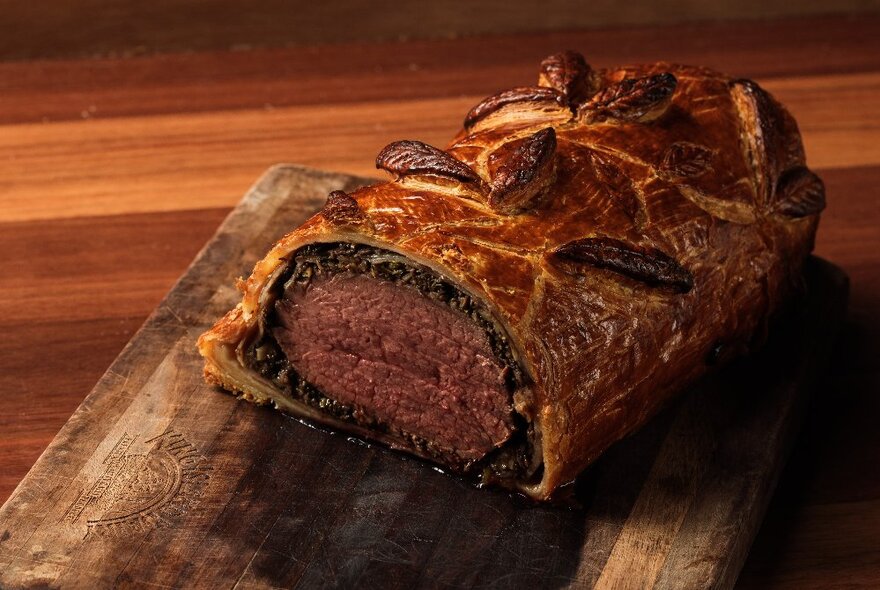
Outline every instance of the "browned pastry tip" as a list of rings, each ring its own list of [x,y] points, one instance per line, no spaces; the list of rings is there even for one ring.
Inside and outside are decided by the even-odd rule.
[[[787,171],[780,179],[776,189],[775,202],[775,211],[789,217],[799,218],[817,214],[825,209],[825,190],[823,181],[816,175],[805,167],[799,167]]]
[[[489,204],[500,213],[507,215],[515,214],[538,206],[554,179],[555,165],[554,158],[557,144],[555,131],[551,126],[517,142],[513,149],[504,150],[505,145],[498,149],[502,152],[490,186]]]
[[[506,106],[521,103],[526,103],[539,107],[548,105],[565,106],[566,102],[565,95],[557,89],[542,87],[517,87],[500,92],[488,97],[479,103],[469,111],[464,120],[464,125],[466,129],[473,127],[476,123]]]
[[[804,161],[803,147],[795,124],[791,118],[769,94],[752,80],[740,79],[731,81],[731,94],[737,109],[742,126],[741,132],[742,148],[751,165],[758,203],[764,208],[771,206],[774,192],[781,176],[790,169],[802,166]]]
[[[572,50],[568,50],[549,56],[541,61],[538,85],[553,88],[563,94],[571,107],[575,108],[591,96],[595,92],[592,76],[592,70],[582,54]]]
[[[678,292],[685,293],[693,288],[693,276],[673,258],[658,249],[652,247],[631,245],[615,239],[604,237],[591,237],[579,239],[565,244],[554,250],[555,257],[613,271],[652,286],[667,286]]]
[[[689,142],[675,142],[665,150],[659,172],[672,178],[695,178],[711,169],[711,163],[714,152],[705,146]]]
[[[466,183],[481,183],[481,178],[471,168],[444,151],[419,141],[409,140],[402,140],[390,144],[381,150],[376,159],[376,167],[391,172],[399,177],[424,174],[443,177]]]
[[[363,222],[365,219],[364,213],[361,211],[357,202],[354,198],[343,191],[339,190],[335,190],[330,193],[321,212],[324,218],[329,222],[334,225],[340,226],[345,225],[356,225]]]
[[[579,108],[578,115],[583,123],[593,123],[605,121],[634,122],[646,122],[660,117],[670,104],[677,85],[677,78],[672,73],[662,73],[638,78],[627,78],[601,90],[586,103]]]

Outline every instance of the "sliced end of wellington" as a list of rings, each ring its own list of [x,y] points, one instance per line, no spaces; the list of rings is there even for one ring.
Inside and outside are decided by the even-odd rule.
[[[308,243],[278,267],[263,295],[258,319],[250,330],[242,320],[242,307],[236,308],[200,339],[200,350],[207,359],[206,378],[257,403],[272,403],[281,410],[420,456],[456,473],[473,475],[482,481],[533,476],[541,464],[527,421],[515,408],[523,392],[524,375],[512,351],[504,328],[480,301],[431,268],[390,250],[352,241]]]
[[[808,170],[796,124],[784,108],[756,84],[699,68],[664,63],[594,71],[579,54],[568,51],[543,60],[537,86],[517,87],[486,98],[466,115],[464,128],[445,150],[412,140],[394,142],[380,151],[375,164],[395,178],[348,193],[333,191],[321,211],[276,243],[242,286],[243,300],[198,340],[208,380],[247,399],[423,458],[453,472],[547,499],[610,446],[646,422],[669,399],[707,372],[761,342],[770,318],[797,289],[824,202],[822,181]]]

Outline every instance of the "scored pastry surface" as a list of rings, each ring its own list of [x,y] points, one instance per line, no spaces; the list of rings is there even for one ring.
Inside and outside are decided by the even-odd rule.
[[[444,151],[415,140],[393,142],[379,153],[376,166],[394,175],[394,180],[346,193],[334,190],[323,210],[276,243],[246,282],[242,303],[199,340],[209,379],[263,403],[270,401],[312,419],[315,413],[280,397],[269,381],[247,373],[240,348],[259,328],[260,312],[272,302],[269,292],[293,253],[308,243],[352,242],[394,251],[448,279],[486,306],[506,334],[525,381],[515,400],[517,411],[534,425],[543,463],[540,481],[518,482],[520,490],[542,499],[570,480],[606,448],[645,422],[669,397],[708,371],[710,365],[746,351],[762,339],[769,316],[799,287],[802,263],[810,251],[825,196],[821,180],[807,168],[797,125],[789,113],[754,82],[730,78],[704,68],[661,63],[595,71],[576,52],[563,52],[542,61],[537,86],[505,90],[480,102],[466,116],[463,129]]]

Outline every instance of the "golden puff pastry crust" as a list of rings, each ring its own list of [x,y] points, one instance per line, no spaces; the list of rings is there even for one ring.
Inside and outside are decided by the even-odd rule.
[[[727,77],[709,69],[664,63],[593,70],[578,53],[567,51],[541,61],[538,86],[517,87],[486,98],[466,115],[464,127],[444,151],[417,141],[394,142],[378,155],[377,166],[394,174],[394,180],[345,193],[332,192],[323,210],[280,240],[253,269],[240,304],[199,339],[208,380],[258,402],[272,402],[285,411],[400,447],[387,435],[336,418],[279,390],[275,383],[249,368],[245,354],[275,298],[273,288],[298,250],[315,243],[354,243],[396,253],[453,284],[487,310],[506,339],[521,376],[512,403],[528,430],[538,469],[501,483],[543,500],[593,462],[606,448],[646,422],[664,402],[711,369],[748,350],[762,339],[769,317],[799,288],[803,262],[811,250],[825,194],[821,180],[808,169],[797,125],[789,113],[755,82]]]

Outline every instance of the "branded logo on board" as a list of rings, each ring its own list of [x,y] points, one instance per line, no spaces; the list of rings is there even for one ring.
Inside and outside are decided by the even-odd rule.
[[[85,520],[88,528],[87,533],[123,533],[148,530],[183,515],[201,494],[210,477],[211,466],[200,452],[179,433],[172,431],[166,432],[137,445],[138,436],[124,433],[103,462],[104,469],[101,475],[90,488],[81,492],[62,518],[62,522],[73,524]]]

